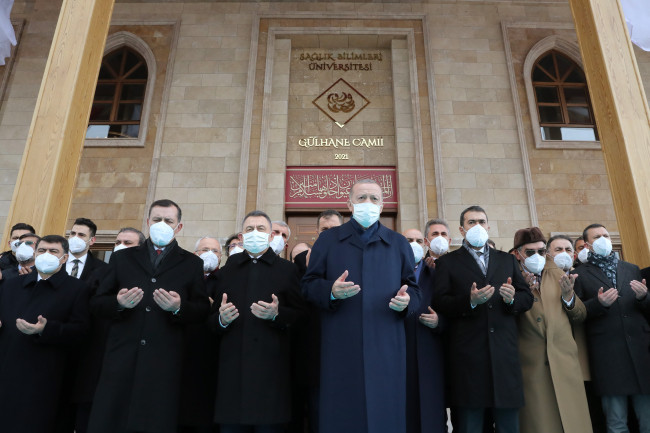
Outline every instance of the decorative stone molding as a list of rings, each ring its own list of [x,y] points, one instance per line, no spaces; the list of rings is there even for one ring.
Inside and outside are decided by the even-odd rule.
[[[268,135],[268,103],[273,89],[272,60],[275,55],[274,46],[276,38],[291,39],[292,35],[329,34],[367,35],[371,34],[387,37],[394,36],[398,39],[406,39],[409,55],[411,86],[411,102],[413,106],[413,136],[415,140],[417,189],[418,202],[417,217],[423,226],[428,216],[424,163],[419,92],[417,85],[417,72],[413,29],[381,27],[377,28],[361,27],[298,27],[269,27],[266,51],[266,63],[264,82],[264,101],[262,111],[262,125],[258,171],[256,203],[258,207],[266,202],[267,174],[264,163],[267,159],[269,146]],[[288,19],[293,18],[316,18],[312,12],[297,12],[277,15],[272,13],[257,15],[253,18],[248,81],[245,104],[240,165],[240,178],[237,202],[237,222],[243,218],[246,205],[252,114],[256,78],[259,29],[261,19],[278,18]],[[436,116],[434,87],[429,42],[426,37],[424,41],[427,69],[427,82],[429,89],[429,114],[431,122],[431,131],[436,181],[438,216],[444,218],[444,213],[440,137]],[[426,16],[422,14],[400,13],[394,14],[373,13],[363,15],[364,19],[405,19],[420,20],[424,29],[427,29]],[[348,13],[334,12],[320,14],[319,18],[333,18],[350,19],[359,18],[358,13]],[[413,167],[403,169],[413,171]]]

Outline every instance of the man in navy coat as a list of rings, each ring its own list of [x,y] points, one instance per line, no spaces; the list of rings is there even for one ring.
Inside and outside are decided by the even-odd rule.
[[[426,254],[432,260],[426,261],[422,258],[416,269],[421,298],[420,307],[406,318],[407,370],[407,433],[442,433],[447,431],[446,420],[444,349],[439,316],[431,307],[435,274],[435,260],[448,250],[450,241],[448,225],[444,220],[433,219],[427,222],[425,229],[426,238],[422,238],[423,244],[432,249]],[[412,229],[403,232],[408,241],[414,233],[420,230]],[[441,236],[441,240],[433,240]],[[444,245],[444,250],[439,246]]]
[[[417,308],[419,293],[415,280],[413,251],[403,236],[385,227],[378,221],[383,205],[382,189],[374,180],[359,180],[351,187],[348,206],[353,215],[349,222],[321,233],[312,250],[308,269],[302,281],[302,290],[306,298],[321,309],[321,356],[320,433],[362,432],[381,432],[402,433],[406,432],[406,367],[404,319],[408,308]]]

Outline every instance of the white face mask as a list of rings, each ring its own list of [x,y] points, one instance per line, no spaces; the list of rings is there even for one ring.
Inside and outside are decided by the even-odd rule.
[[[253,254],[257,254],[269,247],[269,241],[268,239],[270,235],[269,233],[261,232],[254,230],[250,232],[243,233],[243,243],[244,249]]]
[[[373,203],[366,202],[362,203],[357,203],[353,204],[353,217],[362,227],[367,228],[374,224],[374,223],[378,221],[381,211],[380,206]]]
[[[588,260],[589,249],[585,248],[581,250],[578,255],[578,260],[582,263],[586,263]]]
[[[219,257],[212,251],[208,251],[203,253],[199,257],[203,260],[204,266],[204,272],[207,273],[214,271],[218,267],[219,263]]]
[[[535,254],[525,259],[524,264],[525,268],[530,272],[537,275],[541,273],[544,268],[546,261],[545,257],[535,253]]]
[[[487,231],[479,224],[477,224],[465,232],[465,238],[468,243],[472,246],[478,248],[483,247],[487,241],[489,237]]]
[[[558,254],[553,258],[554,262],[558,267],[558,268],[563,269],[566,273],[566,271],[570,270],[573,264],[573,257],[567,253],[566,252],[562,252]]]
[[[44,274],[53,274],[60,266],[60,259],[54,255],[47,252],[36,257],[35,261],[35,265],[38,271]]]
[[[171,227],[163,221],[150,225],[149,229],[150,237],[153,244],[158,247],[164,247],[168,245],[173,240],[174,236],[174,231],[175,229]]]
[[[413,250],[415,263],[418,264],[422,259],[424,255],[424,250],[422,246],[416,242],[411,242],[410,245],[412,249]]]
[[[611,253],[612,249],[612,244],[610,239],[606,237],[601,236],[592,243],[592,248],[594,253],[600,256],[607,257]]]
[[[69,251],[72,253],[79,253],[84,251],[87,247],[87,245],[85,241],[77,236],[73,236],[75,237],[71,237],[68,239],[69,247]]]
[[[277,235],[270,241],[269,245],[277,255],[281,254],[284,249],[285,245],[284,239],[283,239],[281,235]]]
[[[16,240],[10,242],[10,245],[11,251],[15,253],[17,250],[18,245],[20,242],[20,240],[18,239],[14,239]]]
[[[449,248],[449,243],[447,239],[441,236],[438,236],[430,241],[430,249],[435,255],[439,256],[447,252]]]
[[[27,262],[28,261],[32,259],[34,255],[34,249],[30,246],[24,243],[22,243],[16,250],[16,257],[19,263]]]
[[[128,248],[125,244],[119,244],[114,247],[113,252],[115,252]]]
[[[244,249],[238,246],[234,246],[230,251],[229,256],[231,256],[240,253],[244,252]]]

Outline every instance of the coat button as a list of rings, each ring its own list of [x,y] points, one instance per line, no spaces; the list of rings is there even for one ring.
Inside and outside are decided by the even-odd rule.
[[[542,320],[541,316],[540,318],[539,316],[537,319],[537,322],[541,322]]]
[[[490,333],[494,333],[495,331],[493,327],[492,326],[489,330]]]
[[[489,303],[488,306],[489,309],[492,309],[493,307],[491,303]]]
[[[156,281],[156,278],[152,278],[151,281],[152,283],[156,283],[157,279]]]
[[[146,340],[144,339],[143,338],[140,342],[140,343],[142,346],[146,345]]]
[[[148,305],[145,309],[146,312],[150,312],[151,310],[151,309]]]
[[[538,298],[534,298],[534,302],[538,302]]]
[[[251,261],[255,264],[258,262],[256,261],[258,260],[254,259]]]

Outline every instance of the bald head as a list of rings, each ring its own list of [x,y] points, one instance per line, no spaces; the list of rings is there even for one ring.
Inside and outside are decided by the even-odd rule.
[[[417,229],[411,228],[413,229],[408,229],[406,230],[402,233],[409,243],[415,242],[424,247],[424,237],[421,231]]]

